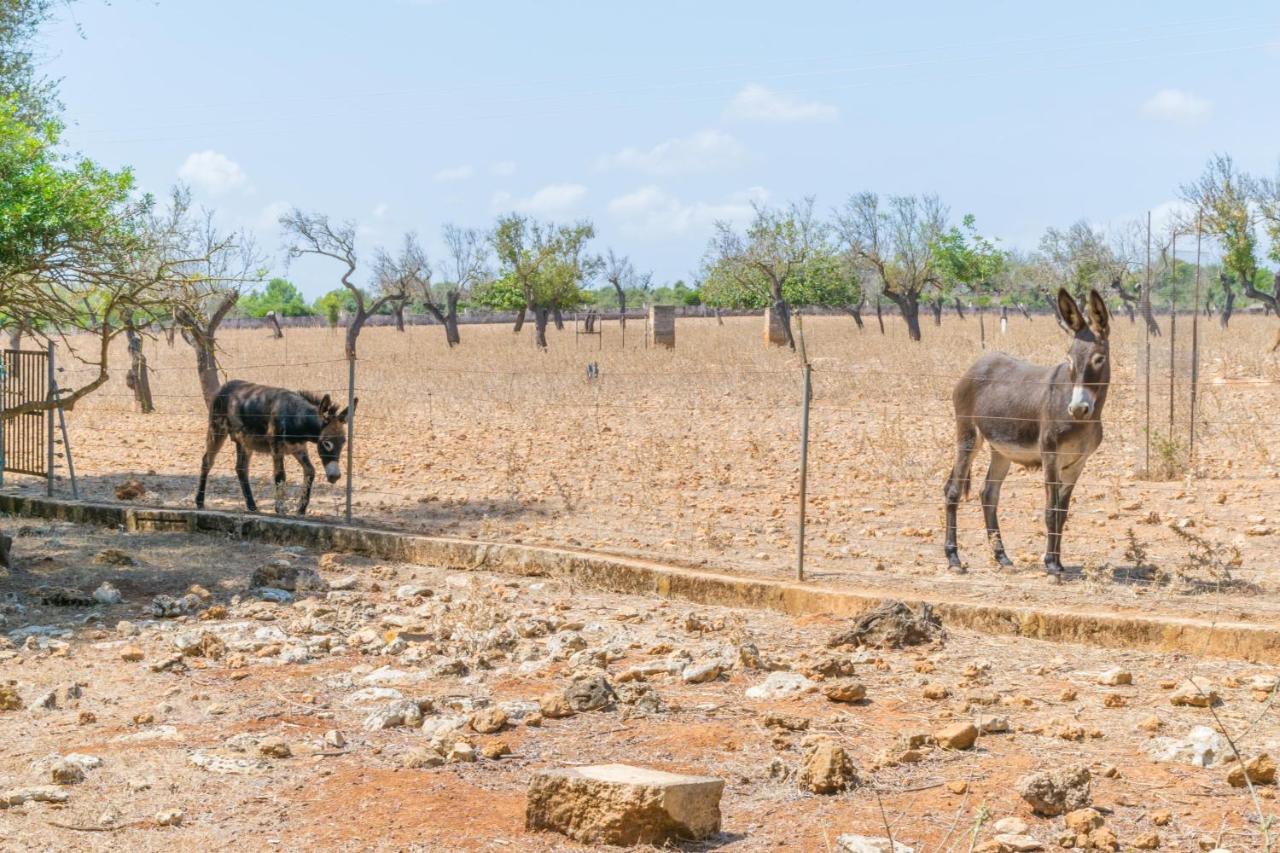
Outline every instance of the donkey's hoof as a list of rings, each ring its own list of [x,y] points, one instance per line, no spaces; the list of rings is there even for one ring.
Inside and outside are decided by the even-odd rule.
[[[1060,580],[1065,570],[1060,562],[1046,562],[1045,567],[1046,574]]]
[[[967,568],[956,554],[948,554],[948,569],[952,572],[958,574],[967,574]]]
[[[1012,568],[1014,564],[1004,551],[997,551],[994,555],[996,561],[1001,567],[1008,568]]]

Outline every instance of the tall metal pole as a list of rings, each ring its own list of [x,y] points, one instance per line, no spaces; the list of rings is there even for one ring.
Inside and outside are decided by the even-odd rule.
[[[1145,331],[1144,385],[1145,395],[1145,449],[1144,468],[1145,476],[1149,477],[1151,470],[1150,462],[1151,452],[1151,374],[1150,364],[1151,358],[1150,323],[1144,323]],[[1146,297],[1144,301],[1148,315],[1150,311],[1150,297],[1152,281],[1151,256],[1151,214],[1149,210],[1147,218],[1146,241],[1146,271],[1145,275]]]
[[[1199,361],[1198,338],[1198,325],[1201,291],[1201,263],[1202,213],[1198,213],[1197,221],[1196,267],[1195,276],[1195,303],[1192,318],[1192,361],[1191,366],[1189,446],[1188,451],[1191,470],[1194,474],[1195,460],[1195,446],[1196,412],[1198,392]]]
[[[353,472],[353,457],[355,408],[356,359],[353,352],[348,358],[349,367],[348,376],[347,425],[346,447],[347,455],[346,466],[345,519],[349,524],[352,520]]]
[[[54,489],[54,481],[55,477],[54,464],[55,411],[53,406],[56,382],[54,370],[54,342],[49,340],[47,350],[47,388],[50,405],[47,412],[46,457],[47,473],[46,490],[47,496],[52,497]]]
[[[77,501],[81,498],[78,489],[78,482],[74,466],[73,456],[70,444],[64,409],[61,403],[60,396],[61,392],[56,380],[56,369],[50,371],[51,381],[51,392],[57,404],[57,413],[61,432],[64,455],[66,462],[72,490],[73,499]]]
[[[1176,303],[1177,263],[1176,248],[1177,234],[1176,229],[1172,235],[1169,285],[1170,289],[1170,337],[1169,388],[1169,416],[1168,437],[1171,447],[1174,436],[1175,404],[1176,340]]]
[[[796,574],[797,580],[803,581],[805,577],[804,561],[805,557],[807,487],[807,468],[811,391],[811,366],[807,357],[807,352],[804,340],[802,323],[798,312],[796,316],[799,335],[799,346],[802,363],[802,390],[801,413],[799,492],[797,535],[797,559]]]

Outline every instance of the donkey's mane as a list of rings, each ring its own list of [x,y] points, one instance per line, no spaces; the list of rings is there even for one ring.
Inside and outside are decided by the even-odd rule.
[[[295,392],[309,403],[316,407],[322,416],[327,413],[323,410],[324,396],[313,392],[302,390]],[[333,407],[332,402],[329,406]]]

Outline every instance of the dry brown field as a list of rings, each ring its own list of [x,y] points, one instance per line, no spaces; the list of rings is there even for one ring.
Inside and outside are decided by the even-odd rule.
[[[1201,379],[1194,466],[1185,464],[1189,376],[1176,377],[1174,442],[1169,444],[1168,338],[1152,338],[1152,477],[1145,476],[1147,405],[1137,369],[1146,347],[1139,326],[1115,319],[1113,385],[1104,416],[1105,438],[1077,486],[1064,541],[1064,559],[1073,573],[1059,585],[1041,574],[1043,489],[1040,472],[1013,470],[1004,487],[1000,520],[1016,569],[1001,572],[989,556],[977,493],[960,509],[960,543],[970,573],[950,575],[942,555],[942,486],[954,452],[950,389],[980,350],[978,319],[926,321],[923,343],[911,343],[898,316],[886,313],[886,335],[878,333],[873,316],[861,333],[848,317],[806,317],[803,332],[813,371],[806,567],[811,580],[975,600],[1032,601],[1062,606],[1275,619],[1280,537],[1280,356],[1267,353],[1276,319],[1239,315],[1226,333],[1213,321],[1200,321]],[[505,326],[464,326],[462,346],[449,351],[440,327],[370,328],[360,337],[354,515],[362,522],[452,536],[578,547],[735,572],[787,577],[795,572],[801,374],[796,354],[764,345],[760,318],[679,319],[676,349],[645,349],[642,322],[631,321],[624,346],[614,321],[595,339],[553,332],[547,353]],[[68,416],[75,457],[87,496],[106,499],[125,477],[140,476],[150,503],[190,506],[203,447],[204,414],[189,346],[146,342],[158,412],[136,414],[122,372]],[[295,328],[279,341],[264,330],[228,330],[219,337],[226,376],[346,396],[347,377],[340,331]],[[1046,365],[1064,357],[1068,340],[1049,317],[1011,318],[1006,336],[991,315],[985,321],[988,345]],[[243,508],[228,447],[213,472],[211,506]],[[341,512],[342,488],[318,484],[311,512],[334,517]],[[270,462],[258,457],[252,470],[255,493],[270,507]],[[1190,317],[1178,322],[1179,353],[1189,349]],[[599,363],[600,380],[587,381],[587,363]],[[975,478],[985,472],[985,451],[974,465]],[[288,463],[295,498],[300,471]]]

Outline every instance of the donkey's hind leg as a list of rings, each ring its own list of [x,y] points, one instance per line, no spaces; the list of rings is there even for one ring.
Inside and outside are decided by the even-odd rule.
[[[997,452],[993,447],[991,457],[991,462],[981,494],[981,498],[988,539],[993,549],[995,559],[1001,566],[1008,567],[1014,565],[1006,553],[999,528],[997,513],[1001,487],[1011,465],[1009,458]]]
[[[201,470],[195,500],[196,508],[204,508],[207,481],[208,475],[217,455],[227,439],[227,434],[210,427],[206,441],[206,450],[202,458]]]
[[[308,507],[315,475],[315,469],[306,450],[304,449],[293,454],[303,469],[303,486],[298,508],[298,515],[305,515]]]
[[[962,421],[957,423],[956,439],[957,443],[955,463],[944,488],[946,516],[945,551],[950,568],[960,573],[966,571],[958,555],[957,534],[957,511],[960,500],[969,495],[970,475],[973,459],[981,444],[981,438],[976,427],[972,422]]]

